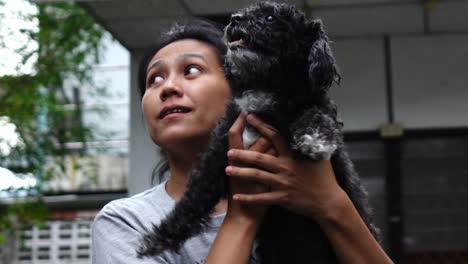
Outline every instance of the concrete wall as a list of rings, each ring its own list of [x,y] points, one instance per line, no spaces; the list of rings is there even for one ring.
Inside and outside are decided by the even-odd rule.
[[[396,119],[407,128],[450,127],[468,127],[468,34],[445,34],[447,35],[396,37],[392,39],[392,64],[395,95],[395,109]]]
[[[345,129],[349,131],[370,130],[375,130],[381,124],[387,120],[386,94],[385,79],[383,42],[383,38],[379,37],[368,37],[364,38],[343,38],[335,41],[332,47],[342,74],[342,85],[332,87],[332,96],[338,105],[340,114],[345,123]]]
[[[406,128],[422,128],[459,127],[468,126],[468,102],[467,76],[468,62],[468,34],[462,33],[448,33],[448,34],[397,36],[390,37],[390,53],[395,115],[395,121],[400,123]],[[373,130],[378,129],[379,125],[387,121],[388,112],[387,107],[384,37],[365,37],[353,38],[337,39],[333,45],[337,60],[343,75],[343,82],[341,87],[333,87],[332,95],[340,107],[341,115],[345,122],[345,130],[352,131]]]
[[[129,168],[128,191],[129,195],[135,194],[151,187],[151,177],[152,171],[159,159],[159,156],[157,147],[151,140],[146,128],[146,124],[141,109],[141,97],[138,88],[138,84],[137,77],[139,61],[142,55],[142,51],[133,51],[131,57],[131,72],[130,111],[131,118],[130,121],[130,138],[129,142],[130,146],[129,151]]]

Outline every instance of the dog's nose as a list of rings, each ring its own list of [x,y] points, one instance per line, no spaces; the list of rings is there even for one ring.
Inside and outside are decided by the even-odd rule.
[[[243,17],[241,14],[233,14],[231,17],[230,22],[233,23],[237,23],[241,21]]]

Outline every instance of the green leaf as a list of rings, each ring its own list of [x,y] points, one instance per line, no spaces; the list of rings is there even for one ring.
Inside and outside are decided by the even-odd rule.
[[[63,86],[67,80],[72,79],[78,82],[78,87],[89,87],[95,95],[108,96],[105,87],[95,84],[92,77],[93,65],[100,62],[104,48],[101,43],[104,31],[81,7],[69,1],[60,3],[38,3],[31,1],[38,9],[38,13],[25,19],[39,21],[39,30],[22,30],[30,40],[16,51],[23,56],[23,63],[33,58],[38,58],[34,64],[34,73],[30,75],[10,76],[0,77],[0,115],[8,116],[11,122],[17,125],[18,131],[25,144],[24,148],[14,150],[8,157],[0,158],[0,166],[8,168],[17,173],[31,173],[37,177],[39,183],[35,190],[26,190],[36,200],[27,202],[21,201],[17,191],[12,191],[11,196],[18,198],[17,202],[6,205],[0,203],[0,244],[6,242],[5,231],[15,232],[25,226],[44,223],[48,218],[47,208],[40,198],[41,187],[49,181],[65,173],[66,169],[64,157],[72,152],[64,147],[66,142],[86,142],[96,137],[100,132],[77,121],[81,116],[81,110],[65,110],[64,104],[73,103],[73,97],[67,94]],[[39,47],[34,51],[26,47],[35,41]],[[80,168],[81,164],[77,163],[75,169]],[[90,173],[91,177],[95,177],[95,173]],[[0,0],[0,7],[5,3]],[[93,167],[87,164],[92,172]],[[0,38],[0,44],[4,42]]]

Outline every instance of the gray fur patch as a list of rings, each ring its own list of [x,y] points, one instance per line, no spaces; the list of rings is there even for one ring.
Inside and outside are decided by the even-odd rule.
[[[294,149],[297,149],[303,154],[313,159],[322,159],[329,160],[334,152],[337,148],[337,145],[329,142],[321,137],[319,133],[315,130],[312,134],[306,134],[299,136],[294,137],[295,144],[291,147]]]
[[[249,90],[244,92],[240,98],[235,98],[234,101],[240,108],[243,113],[247,114],[255,112],[261,112],[271,111],[275,108],[276,102],[272,94],[263,91]]]
[[[228,49],[226,56],[228,57],[228,61],[232,62],[231,63],[231,73],[234,75],[239,75],[248,74],[242,71],[244,69],[248,69],[247,65],[252,63],[252,61],[256,61],[260,60],[260,58],[258,54],[250,50],[246,49],[242,49],[234,50]]]
[[[238,105],[242,112],[246,114],[253,113],[261,111],[263,112],[270,111],[276,106],[276,102],[271,94],[261,91],[251,90],[243,92],[242,97],[233,99],[237,105]],[[247,124],[243,132],[243,142],[244,148],[249,148],[260,136],[257,130]]]

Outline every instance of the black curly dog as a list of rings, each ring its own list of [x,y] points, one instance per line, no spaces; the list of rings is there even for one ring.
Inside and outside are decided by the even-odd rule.
[[[230,23],[224,31],[228,48],[224,63],[226,76],[230,83],[234,100],[229,103],[224,117],[215,128],[207,151],[202,155],[200,163],[190,176],[186,192],[175,208],[160,225],[153,225],[153,230],[145,236],[138,251],[140,257],[157,255],[166,250],[177,251],[186,240],[204,231],[210,221],[210,214],[217,203],[227,196],[229,188],[225,169],[227,165],[228,131],[241,111],[254,114],[277,129],[289,144],[297,159],[330,159],[339,184],[349,196],[363,219],[376,238],[379,230],[373,225],[366,193],[344,147],[341,122],[337,119],[337,108],[329,96],[329,89],[334,81],[339,82],[340,76],[325,33],[320,20],[308,20],[304,14],[293,6],[280,3],[260,2],[232,15]],[[270,206],[264,218],[257,235],[258,246],[255,253],[263,263],[333,263],[337,261],[329,242],[316,223],[307,218],[297,215],[277,206]],[[244,144],[248,145],[255,141],[255,132],[248,128],[244,133]]]

